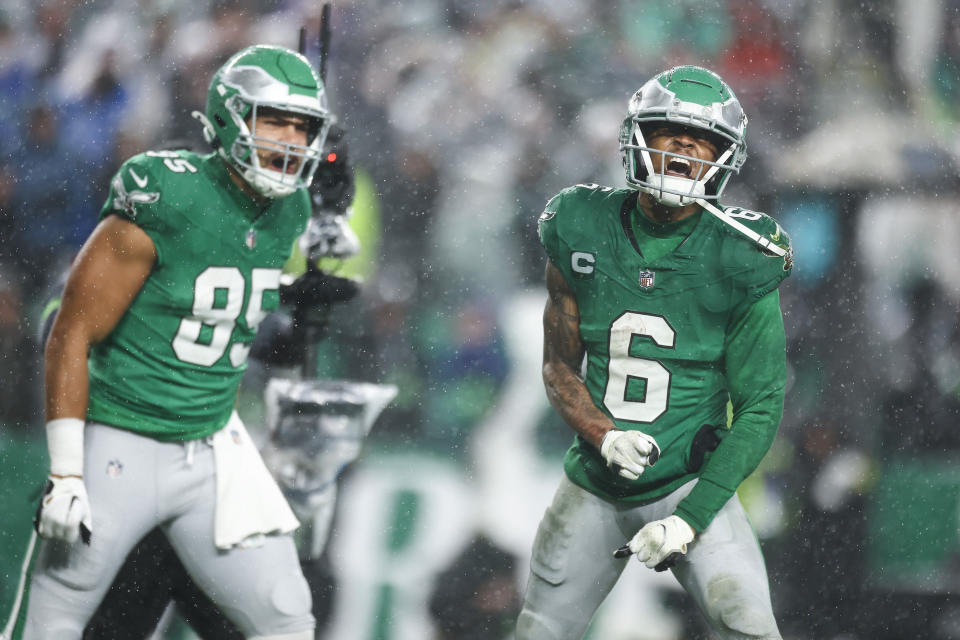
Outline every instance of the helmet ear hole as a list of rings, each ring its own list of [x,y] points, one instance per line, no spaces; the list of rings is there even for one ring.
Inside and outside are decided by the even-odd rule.
[[[313,117],[309,119],[308,123],[307,140],[307,145],[311,144],[322,131],[326,122],[324,118]]]

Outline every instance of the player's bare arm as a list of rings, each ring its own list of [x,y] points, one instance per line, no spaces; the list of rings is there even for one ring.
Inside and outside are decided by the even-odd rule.
[[[104,339],[116,325],[139,291],[154,265],[156,254],[153,242],[145,232],[134,224],[116,216],[109,216],[98,225],[79,253],[68,277],[59,313],[53,325],[45,353],[46,417],[48,421],[63,417],[84,418],[86,414],[89,389],[87,358],[90,347]]]
[[[549,260],[546,269],[546,282],[548,297],[544,313],[544,343],[542,372],[548,398],[554,408],[575,431],[599,449],[604,436],[615,425],[595,406],[579,373],[585,350],[579,331],[579,311],[575,297],[560,271]]]

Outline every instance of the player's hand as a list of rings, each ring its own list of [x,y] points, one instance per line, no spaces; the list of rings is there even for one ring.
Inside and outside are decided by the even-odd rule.
[[[695,533],[691,526],[679,516],[672,515],[666,518],[649,523],[642,528],[628,543],[614,552],[614,556],[620,558],[625,557],[631,554],[636,554],[639,561],[644,562],[646,566],[660,572],[672,567],[687,551],[687,545],[695,538]]]
[[[72,544],[79,536],[85,544],[89,544],[92,531],[92,519],[90,506],[83,479],[77,476],[63,477],[50,475],[36,514],[35,525],[38,534],[45,538],[62,540]]]
[[[606,433],[601,443],[600,452],[610,469],[617,472],[620,476],[629,480],[637,480],[647,466],[652,466],[659,458],[660,450],[653,437],[639,431],[625,431],[617,429],[612,429]]]
[[[345,302],[356,296],[359,291],[359,284],[353,280],[329,274],[318,268],[312,261],[307,261],[307,270],[292,283],[288,285],[282,285],[279,289],[279,296],[282,304],[303,309],[310,309],[320,305],[327,305],[337,302]]]

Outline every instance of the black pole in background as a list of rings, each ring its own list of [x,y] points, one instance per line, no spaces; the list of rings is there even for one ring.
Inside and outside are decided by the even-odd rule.
[[[321,21],[319,39],[319,74],[321,79],[325,84],[327,76],[327,61],[329,54],[331,35],[330,21],[331,7],[329,2],[324,2],[321,9]]]
[[[301,320],[303,324],[305,333],[305,346],[301,371],[304,379],[313,379],[317,378],[318,354],[318,343],[324,337],[329,307],[325,306],[321,309],[314,309],[305,312]],[[321,7],[321,22],[318,36],[319,51],[318,72],[322,82],[326,83],[327,65],[331,38],[330,19],[331,8],[329,2],[324,2]],[[301,27],[299,37],[299,49],[301,53],[306,53],[306,27]]]

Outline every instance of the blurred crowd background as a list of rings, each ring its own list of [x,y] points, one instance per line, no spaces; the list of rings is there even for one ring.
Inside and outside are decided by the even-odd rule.
[[[536,237],[536,219],[550,195],[578,181],[623,185],[616,135],[630,94],[655,73],[677,64],[699,64],[717,71],[735,89],[748,115],[748,162],[726,191],[726,202],[771,213],[794,238],[797,268],[781,289],[788,339],[789,374],[785,414],[775,447],[740,491],[763,544],[776,611],[787,639],[960,639],[960,464],[960,173],[960,0],[607,0],[339,0],[334,3],[328,85],[331,106],[345,130],[359,185],[354,217],[366,251],[340,272],[364,278],[363,295],[333,312],[320,375],[397,384],[401,392],[374,427],[364,456],[346,476],[332,545],[329,638],[506,638],[526,577],[526,556],[573,433],[547,410],[538,368],[544,256]],[[8,515],[0,527],[0,597],[13,594],[32,509],[46,466],[42,435],[39,321],[48,295],[95,223],[113,171],[130,155],[157,146],[204,144],[190,111],[203,108],[209,76],[230,54],[251,43],[296,45],[299,26],[318,32],[320,2],[288,0],[4,0],[0,7],[0,498]],[[598,620],[593,636],[619,640],[698,638],[704,631],[675,585],[636,571]],[[386,549],[372,560],[352,555],[347,529]],[[466,523],[445,539],[439,537],[455,515]],[[430,504],[445,512],[432,527]],[[257,388],[251,388],[249,412],[255,416]],[[310,37],[307,55],[315,61],[318,47]]]

